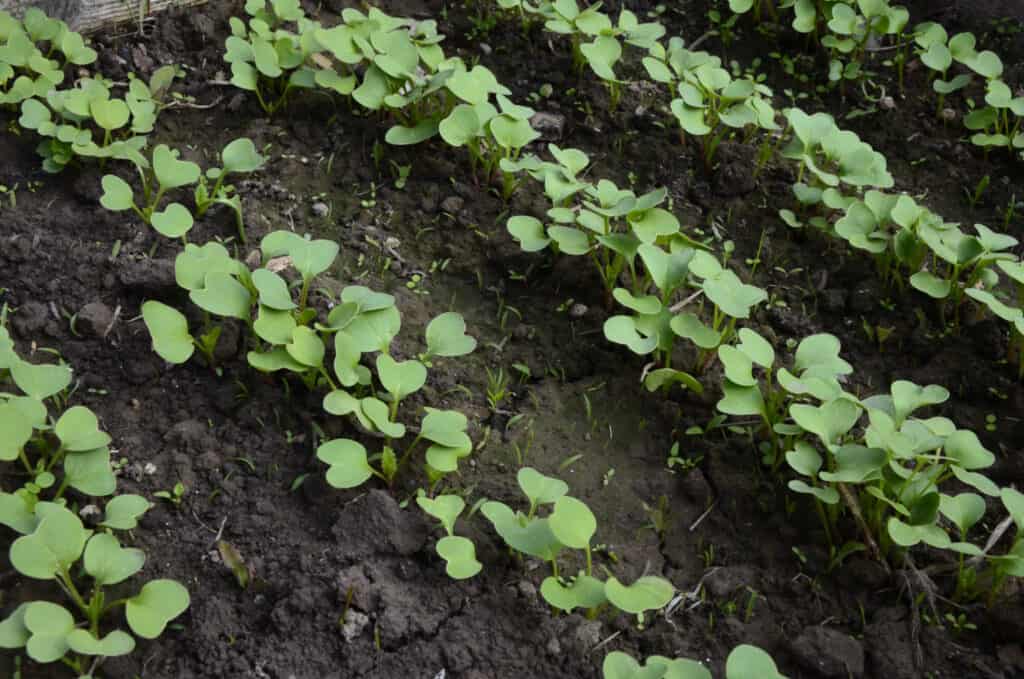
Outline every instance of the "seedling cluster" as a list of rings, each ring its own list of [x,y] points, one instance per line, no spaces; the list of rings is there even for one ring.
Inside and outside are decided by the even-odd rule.
[[[795,340],[789,357],[748,323],[769,296],[732,258],[733,247],[686,234],[666,187],[639,191],[594,175],[586,152],[553,144],[538,149],[533,109],[513,102],[512,93],[487,67],[445,54],[436,22],[392,17],[375,8],[346,9],[333,27],[308,18],[297,0],[247,0],[224,46],[233,86],[252,93],[268,117],[280,114],[300,89],[340,96],[388,125],[383,139],[395,147],[439,141],[464,151],[475,179],[495,187],[507,204],[520,186],[544,193],[544,215],[508,215],[504,227],[525,253],[588,258],[597,272],[608,315],[601,328],[607,341],[652,359],[640,376],[647,391],[668,393],[673,386],[718,396],[714,429],[746,428],[771,475],[815,509],[835,567],[856,551],[866,551],[888,567],[908,563],[916,546],[949,553],[956,566],[953,601],[997,600],[1009,577],[1024,577],[1024,495],[985,476],[995,459],[975,433],[927,410],[951,398],[945,387],[897,380],[872,396],[847,390],[856,368],[842,357],[839,338],[822,332]],[[325,416],[345,418],[346,436],[317,438],[315,452],[330,487],[347,490],[378,482],[395,491],[399,475],[421,459],[424,482],[410,497],[444,532],[434,547],[451,579],[472,579],[484,570],[472,539],[455,532],[479,511],[516,559],[537,559],[551,566],[539,592],[554,614],[634,615],[639,627],[676,597],[675,586],[657,574],[622,583],[595,547],[599,518],[561,480],[520,464],[521,509],[484,497],[470,511],[453,478],[474,449],[468,416],[427,402],[431,367],[477,349],[461,314],[448,310],[429,321],[417,349],[399,340],[403,319],[393,295],[350,283],[335,298],[315,293],[314,283],[336,267],[339,243],[283,230],[269,232],[244,262],[221,241],[188,242],[193,223],[218,203],[234,210],[240,241],[247,239],[241,201],[229,179],[260,170],[267,160],[248,137],[231,141],[207,171],[165,144],[147,145],[178,69],[170,65],[120,85],[95,76],[61,89],[70,67],[93,64],[98,55],[62,23],[30,9],[20,21],[0,11],[0,104],[18,108],[18,125],[40,135],[44,169],[55,173],[82,157],[134,165],[138,188],[113,172],[103,176],[101,204],[111,211],[130,211],[165,237],[182,241],[174,266],[176,283],[192,305],[183,311],[161,300],[146,300],[140,310],[154,350],[167,364],[184,365],[197,354],[210,370],[234,359],[218,347],[227,323],[239,326],[246,365],[289,390],[294,381],[321,395]],[[648,77],[666,91],[658,111],[684,144],[696,138],[703,172],[712,174],[722,142],[760,143],[757,172],[771,163],[793,168],[795,205],[778,215],[792,229],[812,231],[874,258],[880,279],[894,291],[908,287],[938,302],[943,321],[958,329],[966,305],[987,309],[1012,327],[1011,358],[1024,379],[1024,264],[1013,252],[1019,241],[979,223],[965,230],[896,189],[885,156],[827,114],[774,106],[775,93],[751,70],[744,72],[625,9],[614,19],[597,3],[581,9],[575,0],[497,0],[499,9],[568,40],[577,77],[588,70],[604,84],[611,112],[621,103],[629,46]],[[135,636],[154,639],[190,604],[186,589],[172,580],[151,580],[135,596],[108,601],[108,590],[140,572],[145,554],[122,546],[114,531],[131,531],[151,505],[143,497],[118,494],[106,435],[93,411],[70,403],[71,368],[25,362],[0,324],[0,378],[21,393],[0,393],[0,462],[20,465],[27,481],[13,493],[0,492],[0,522],[22,535],[11,545],[10,562],[24,577],[56,581],[75,611],[45,600],[24,603],[0,624],[0,648],[22,648],[36,662],[61,662],[90,677],[104,658],[131,653],[136,643],[111,614],[119,607]],[[909,12],[884,0],[729,0],[731,12],[773,25],[790,10],[793,30],[810,37],[828,55],[828,80],[845,93],[845,82],[869,79],[876,45],[891,43],[901,87],[910,50],[929,69],[940,115],[953,94],[982,81],[985,102],[963,118],[975,146],[1024,149],[1024,102],[1003,80],[1003,61],[964,32],[951,37],[935,22],[908,29]],[[603,676],[704,679],[711,674],[697,661],[653,656],[640,663],[617,650],[604,657]],[[782,677],[768,653],[741,644],[726,661],[726,678]],[[1017,528],[1008,549],[976,544],[975,528],[995,506]],[[87,529],[68,502],[72,495],[108,499],[97,530]],[[494,416],[505,397],[507,374],[491,373],[488,404]],[[1017,295],[1012,302],[999,288],[1005,276]],[[188,188],[194,206],[172,199]]]
[[[42,664],[61,662],[82,676],[93,676],[106,658],[130,654],[135,648],[135,637],[121,629],[114,613],[122,608],[129,630],[142,639],[155,639],[163,633],[168,623],[184,612],[190,603],[187,588],[172,579],[149,580],[132,596],[113,598],[110,589],[137,575],[146,562],[143,550],[123,547],[115,532],[133,531],[151,504],[142,496],[117,493],[117,480],[110,465],[110,436],[100,429],[97,416],[85,406],[68,406],[73,371],[65,364],[33,364],[19,357],[5,327],[0,324],[0,385],[16,387],[20,393],[4,392],[0,397],[0,464],[20,466],[24,484],[13,492],[0,491],[0,522],[20,535],[11,545],[8,557],[15,571],[26,578],[54,582],[72,608],[40,598],[22,602],[0,624],[0,649],[24,649],[30,659]],[[73,510],[79,498],[107,498],[97,529],[87,529]]]

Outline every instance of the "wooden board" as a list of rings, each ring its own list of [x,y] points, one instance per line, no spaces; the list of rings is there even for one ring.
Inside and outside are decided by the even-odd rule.
[[[64,20],[74,30],[84,33],[92,33],[105,28],[109,29],[119,24],[138,25],[140,21],[149,16],[174,7],[183,7],[202,4],[207,0],[12,0],[0,0],[0,9],[20,17],[25,9],[35,6],[43,10],[50,16]]]

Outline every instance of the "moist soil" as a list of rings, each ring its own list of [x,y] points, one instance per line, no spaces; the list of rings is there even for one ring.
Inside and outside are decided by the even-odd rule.
[[[51,177],[41,171],[31,134],[0,136],[0,184],[17,187],[17,204],[0,207],[0,301],[11,307],[10,326],[23,357],[51,362],[53,349],[76,369],[73,401],[92,408],[113,438],[122,491],[152,496],[181,482],[186,490],[180,505],[159,500],[131,537],[149,556],[143,576],[178,578],[192,593],[192,606],[161,638],[102,666],[105,678],[200,678],[599,677],[602,658],[610,650],[699,658],[719,675],[731,647],[750,642],[768,650],[789,677],[1016,677],[1024,675],[1024,606],[1015,588],[995,605],[958,608],[937,597],[938,614],[963,612],[976,629],[937,626],[915,572],[891,572],[857,554],[834,571],[811,508],[765,473],[751,437],[719,429],[704,436],[685,433],[710,421],[718,394],[648,395],[637,381],[645,362],[605,341],[600,327],[609,314],[598,277],[582,260],[523,254],[503,228],[508,214],[543,214],[544,196],[528,183],[508,206],[470,175],[464,158],[437,144],[373,153],[388,124],[322,96],[296,97],[285,113],[268,121],[249,96],[224,84],[223,43],[235,5],[214,4],[165,15],[146,25],[146,35],[99,36],[101,71],[115,80],[171,62],[190,67],[180,91],[195,102],[163,112],[156,136],[205,166],[230,139],[248,135],[273,158],[264,171],[240,182],[250,244],[282,227],[339,241],[342,254],[314,297],[318,305],[354,282],[394,294],[404,319],[395,354],[415,357],[426,321],[445,310],[461,311],[480,346],[469,358],[437,361],[416,404],[460,409],[479,447],[453,486],[468,496],[520,503],[514,472],[523,463],[562,477],[598,516],[599,562],[627,582],[645,573],[665,575],[684,597],[671,615],[649,617],[643,630],[628,618],[553,615],[538,594],[543,564],[512,559],[480,515],[459,522],[459,532],[473,538],[485,570],[470,581],[452,582],[432,547],[440,532],[409,505],[421,477],[344,493],[329,487],[313,454],[320,434],[343,436],[347,425],[324,416],[319,395],[248,370],[237,328],[229,327],[219,345],[220,373],[194,362],[171,368],[154,354],[138,308],[148,298],[188,308],[173,279],[177,248],[126,213],[109,213],[98,204],[101,171],[92,165]],[[1006,331],[990,320],[964,319],[959,335],[944,333],[934,305],[912,291],[882,288],[868,258],[782,224],[776,211],[791,204],[792,167],[772,164],[754,176],[756,149],[727,141],[710,173],[665,121],[663,103],[649,86],[630,85],[615,112],[593,77],[576,78],[565,44],[540,31],[523,36],[516,21],[491,22],[474,10],[430,0],[398,0],[381,4],[392,15],[439,19],[447,52],[481,60],[525,103],[547,83],[553,93],[530,104],[565,122],[547,140],[584,149],[596,161],[592,174],[643,191],[665,185],[688,234],[735,243],[734,265],[772,297],[749,323],[780,348],[815,331],[835,333],[855,371],[846,387],[858,394],[876,393],[896,378],[945,385],[953,395],[940,412],[977,432],[999,459],[991,475],[1003,485],[1024,481],[1024,392],[1005,361]],[[1021,163],[973,149],[958,122],[942,126],[922,67],[909,64],[904,94],[881,64],[869,87],[814,93],[825,65],[803,42],[781,29],[777,43],[740,21],[730,41],[708,35],[701,46],[745,66],[757,58],[774,92],[808,92],[800,107],[830,112],[887,156],[898,186],[952,221],[986,224],[1024,238],[1024,221],[1005,210],[1024,197]],[[913,3],[911,24],[928,19],[980,35],[979,45],[999,52],[1020,86],[1024,40],[1016,2]],[[670,3],[660,19],[690,43],[710,29],[707,1]],[[50,590],[16,576],[5,556],[13,533],[0,534],[3,611]],[[191,232],[193,242],[223,238],[243,256],[230,213],[215,210]],[[253,575],[244,591],[217,552],[218,538],[233,544]],[[487,403],[488,370],[511,374],[509,396],[493,409]],[[804,56],[797,71],[811,74],[810,84],[797,80],[767,54],[777,49]],[[63,669],[25,661],[23,677],[57,677]],[[348,2],[306,10],[328,24]],[[990,186],[973,207],[965,196],[987,174]],[[668,470],[666,459],[674,443],[688,463]],[[868,338],[866,327],[892,328],[882,346]],[[395,165],[413,168],[403,189],[395,186]],[[923,551],[916,561],[942,569],[941,556]],[[0,657],[0,676],[14,676],[13,656]],[[894,98],[892,110],[871,102],[883,89]],[[938,595],[952,590],[948,577],[935,575]],[[644,14],[655,4],[638,0],[627,7]],[[989,519],[975,538],[982,541],[998,519]],[[639,63],[627,63],[625,73],[641,78]],[[704,383],[719,381],[713,365]]]

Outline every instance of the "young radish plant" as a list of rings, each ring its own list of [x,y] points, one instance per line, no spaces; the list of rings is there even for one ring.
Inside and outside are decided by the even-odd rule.
[[[105,659],[130,654],[137,644],[131,635],[111,624],[111,613],[122,607],[129,630],[142,639],[157,639],[169,624],[189,607],[189,591],[177,581],[165,579],[152,580],[143,585],[134,596],[112,599],[106,589],[120,584],[138,574],[146,563],[143,550],[123,547],[108,526],[103,532],[86,529],[78,517],[63,505],[50,502],[36,504],[32,528],[13,542],[9,552],[10,563],[21,576],[37,580],[55,582],[73,604],[73,613],[62,605],[41,599],[21,603],[0,625],[0,647],[14,650],[24,648],[30,659],[42,664],[61,662],[80,676],[93,676]]]
[[[142,201],[137,203],[133,189],[126,181],[113,174],[105,175],[102,179],[103,193],[100,198],[101,205],[110,211],[121,211],[132,210],[137,216],[164,236],[170,238],[180,238],[187,243],[187,235],[194,223],[192,214],[186,206],[174,201],[161,210],[161,203],[168,191],[192,185],[198,181],[201,173],[200,167],[193,162],[180,160],[177,152],[163,143],[153,149],[151,165],[141,154],[132,159],[138,173],[142,190]]]
[[[417,503],[424,512],[439,520],[447,535],[440,539],[435,546],[435,551],[446,561],[446,572],[449,577],[458,580],[471,578],[482,570],[482,565],[476,558],[474,544],[470,539],[454,534],[455,523],[465,507],[465,501],[457,495],[442,495],[435,498],[430,498],[424,494],[417,496]]]
[[[110,465],[109,435],[101,431],[96,415],[85,406],[65,407],[66,393],[72,382],[72,370],[64,364],[32,364],[18,357],[6,328],[0,327],[0,385],[9,380],[20,393],[7,390],[0,395],[0,463],[18,463],[27,479],[22,487],[11,493],[0,491],[0,522],[21,533],[30,532],[36,523],[35,508],[41,501],[66,502],[68,490],[92,497],[106,497],[116,493],[116,479]],[[48,404],[57,410],[57,416],[51,416]],[[121,506],[133,500],[120,500]]]
[[[645,613],[665,607],[675,593],[669,581],[656,576],[644,576],[627,586],[610,574],[604,583],[594,575],[591,541],[597,529],[597,520],[585,503],[568,495],[568,486],[562,480],[544,475],[532,468],[524,467],[518,473],[517,478],[520,488],[529,500],[529,508],[526,514],[497,501],[487,501],[481,507],[481,511],[510,549],[551,563],[552,574],[543,581],[540,591],[545,600],[555,609],[570,612],[581,607],[593,615],[609,604],[619,610],[636,616],[642,626]],[[585,567],[574,576],[564,576],[559,571],[559,555],[565,549],[584,551]],[[547,516],[540,516],[539,511],[551,505]]]
[[[321,330],[334,334],[334,371],[339,385],[324,397],[323,408],[332,415],[350,417],[371,438],[380,442],[380,451],[369,456],[363,443],[350,438],[334,439],[318,446],[317,457],[328,465],[327,482],[336,488],[354,488],[375,476],[391,486],[400,469],[406,466],[420,443],[425,443],[425,472],[433,490],[446,474],[457,472],[459,461],[471,454],[473,446],[467,432],[468,420],[461,412],[427,407],[414,438],[399,456],[396,449],[410,430],[399,421],[401,402],[424,386],[428,375],[427,364],[434,358],[463,356],[475,350],[476,340],[465,334],[465,323],[459,314],[450,311],[433,319],[426,328],[426,351],[416,360],[398,361],[390,355],[390,347],[401,326],[401,318],[392,296],[351,285],[341,292],[342,305],[334,308]],[[375,389],[374,372],[362,363],[363,355],[377,353],[374,364],[379,392]]]
[[[648,656],[642,666],[632,656],[620,651],[614,651],[605,656],[602,668],[603,679],[712,679],[712,674],[703,664],[697,661],[683,658],[672,659],[662,656]],[[780,674],[775,663],[769,654],[756,646],[743,644],[734,648],[727,657],[724,679],[786,679],[785,675]]]
[[[210,207],[215,204],[227,205],[235,214],[239,237],[243,243],[247,242],[241,200],[233,186],[225,183],[229,175],[258,172],[264,165],[267,159],[259,153],[250,139],[243,137],[228,143],[220,153],[222,166],[208,169],[204,175],[200,175],[194,191],[196,210],[196,216],[202,218]],[[208,182],[213,182],[212,188]]]

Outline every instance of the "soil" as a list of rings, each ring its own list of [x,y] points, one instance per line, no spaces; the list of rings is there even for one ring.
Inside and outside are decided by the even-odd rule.
[[[747,437],[685,434],[711,419],[717,395],[651,396],[637,382],[644,361],[604,341],[601,328],[607,313],[599,279],[577,260],[543,258],[521,252],[502,226],[507,215],[543,212],[542,195],[528,185],[508,205],[475,183],[461,157],[438,145],[387,150],[379,166],[372,155],[387,126],[322,97],[297,97],[285,114],[269,122],[250,98],[224,85],[223,42],[234,3],[159,16],[145,35],[99,36],[102,72],[115,80],[171,62],[190,66],[181,90],[206,108],[179,108],[162,113],[156,138],[205,163],[228,140],[247,135],[273,156],[267,169],[241,184],[250,244],[280,227],[339,241],[342,256],[321,287],[330,290],[355,282],[395,294],[404,319],[396,354],[415,356],[426,321],[449,308],[462,313],[481,348],[465,359],[438,361],[417,405],[456,408],[469,415],[473,440],[482,443],[456,484],[470,497],[520,503],[514,472],[523,463],[564,478],[598,515],[601,562],[626,581],[647,573],[665,575],[686,598],[670,617],[652,617],[641,631],[631,620],[553,615],[537,593],[545,568],[512,560],[480,516],[460,521],[459,532],[473,538],[485,570],[471,581],[452,582],[432,548],[439,532],[407,505],[421,479],[344,493],[327,486],[314,453],[318,428],[338,436],[345,425],[324,417],[319,396],[249,371],[235,331],[222,339],[220,375],[195,362],[170,368],[153,353],[138,308],[148,298],[186,307],[172,278],[176,247],[125,214],[108,212],[98,204],[100,170],[92,165],[53,177],[42,173],[31,136],[0,135],[0,184],[19,187],[16,206],[0,206],[0,302],[12,307],[10,325],[23,357],[50,362],[52,348],[76,369],[73,401],[92,408],[115,441],[121,491],[146,495],[184,484],[182,503],[157,502],[132,537],[148,555],[145,577],[175,577],[190,589],[193,605],[163,637],[103,666],[104,677],[259,679],[597,677],[608,650],[697,658],[719,675],[733,645],[753,642],[770,652],[789,677],[1016,677],[1024,675],[1024,605],[1017,590],[994,606],[963,609],[975,630],[923,624],[912,612],[913,573],[888,573],[856,554],[834,572],[812,513],[764,472]],[[791,204],[792,168],[773,164],[755,178],[750,150],[726,143],[712,174],[661,122],[654,91],[630,86],[617,112],[590,76],[576,82],[566,45],[541,34],[521,35],[515,22],[481,23],[469,9],[435,0],[395,0],[381,5],[392,15],[439,18],[447,51],[481,59],[523,102],[546,82],[554,93],[533,106],[566,119],[558,144],[585,149],[596,161],[593,173],[642,190],[664,185],[688,232],[734,242],[740,271],[772,295],[750,324],[777,344],[827,330],[842,339],[844,357],[857,367],[847,388],[868,394],[899,378],[947,386],[954,396],[937,411],[976,431],[999,458],[991,476],[1002,485],[1024,482],[1024,391],[1004,362],[1005,330],[991,321],[968,319],[960,336],[942,336],[934,307],[919,295],[880,288],[869,259],[783,225],[776,211]],[[813,95],[801,107],[829,111],[887,156],[897,185],[952,221],[1002,227],[1006,205],[1024,198],[1022,165],[995,154],[987,158],[964,141],[962,127],[937,123],[923,69],[910,67],[903,96],[885,67],[874,81],[895,97],[895,109],[882,111],[859,91]],[[911,2],[912,22],[937,19],[950,31],[973,30],[1024,82],[1024,31],[995,31],[992,19],[1024,20],[1018,2],[935,3]],[[730,45],[713,36],[702,47],[747,65],[757,56],[774,91],[807,89],[767,56],[775,44],[741,21]],[[690,43],[709,29],[707,0],[670,3],[661,20]],[[13,573],[5,557],[12,532],[0,533],[3,613],[40,591]],[[233,217],[215,209],[189,236],[194,242],[234,237]],[[253,573],[253,584],[243,591],[217,553],[218,537],[233,544]],[[512,374],[511,396],[492,414],[486,400],[487,368]],[[350,2],[335,0],[306,10],[326,22]],[[24,678],[59,676],[58,668],[24,662]],[[865,335],[866,325],[894,328],[881,348]],[[406,187],[396,189],[391,162],[413,167]],[[977,206],[963,196],[988,174],[991,183]],[[665,469],[673,442],[692,465]],[[1024,221],[1016,214],[1003,229],[1024,239]],[[655,2],[604,3],[646,13]],[[0,656],[0,676],[13,676],[12,655]],[[667,513],[660,531],[651,518],[659,506]],[[787,50],[807,47],[782,31]]]

